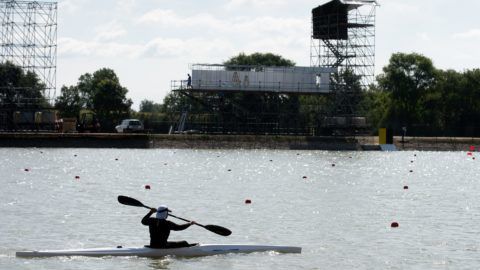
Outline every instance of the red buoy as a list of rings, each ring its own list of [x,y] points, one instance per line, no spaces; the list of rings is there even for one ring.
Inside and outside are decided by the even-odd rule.
[[[410,188],[408,186],[404,186],[404,190],[408,190]]]
[[[150,185],[146,184],[148,185],[145,185],[145,189],[150,190],[151,189]]]
[[[398,222],[392,222],[391,225],[392,228],[396,228],[400,226],[399,225]]]
[[[250,204],[253,202],[249,199],[246,199],[245,202],[245,204]]]

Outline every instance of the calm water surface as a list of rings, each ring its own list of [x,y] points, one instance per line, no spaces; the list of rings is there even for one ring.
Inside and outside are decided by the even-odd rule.
[[[480,154],[475,161],[464,152],[364,152],[195,150],[47,149],[16,149],[2,148],[0,152],[0,269],[373,269],[477,269],[480,264]],[[223,243],[292,245],[304,247],[302,254],[287,254],[261,253],[245,255],[233,254],[189,259],[170,257],[162,259],[134,258],[79,258],[16,259],[14,253],[20,250],[59,249],[128,246],[141,246],[148,243],[148,228],[141,225],[140,220],[148,210],[120,205],[116,200],[118,195],[132,196],[151,206],[166,204],[179,216],[193,219],[201,223],[221,225],[234,231],[230,237],[221,237],[195,225],[184,232],[173,232],[170,239],[206,243]],[[394,220],[400,224],[399,229],[389,227]],[[143,188],[147,184],[151,186],[150,191]],[[253,204],[244,204],[249,198]]]

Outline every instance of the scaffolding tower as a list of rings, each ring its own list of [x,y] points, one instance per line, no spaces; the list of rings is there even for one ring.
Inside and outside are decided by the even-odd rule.
[[[26,72],[34,72],[44,85],[44,89],[40,89],[43,94],[43,100],[47,100],[51,104],[55,96],[56,88],[57,40],[57,2],[24,1],[6,0],[0,0],[0,63],[10,62],[15,65],[20,67]],[[28,89],[24,89],[12,86],[7,90],[22,91],[28,91]],[[29,101],[17,101],[20,103],[36,103],[30,99]]]
[[[312,10],[311,60],[311,66],[336,68],[341,75],[348,70],[360,77],[361,84],[364,88],[374,81],[375,67],[375,26],[377,2],[374,0],[333,0]]]

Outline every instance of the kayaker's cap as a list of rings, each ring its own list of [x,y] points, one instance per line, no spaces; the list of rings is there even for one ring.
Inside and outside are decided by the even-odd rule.
[[[168,209],[168,207],[164,205],[162,205],[157,208],[156,217],[158,219],[167,219],[168,215],[168,212],[172,212]]]

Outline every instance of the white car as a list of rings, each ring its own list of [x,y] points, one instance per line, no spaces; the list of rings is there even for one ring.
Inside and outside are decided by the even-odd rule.
[[[136,119],[126,119],[121,122],[121,124],[115,127],[116,132],[120,133],[135,132],[143,132],[144,130],[144,126],[142,122],[140,120]]]

